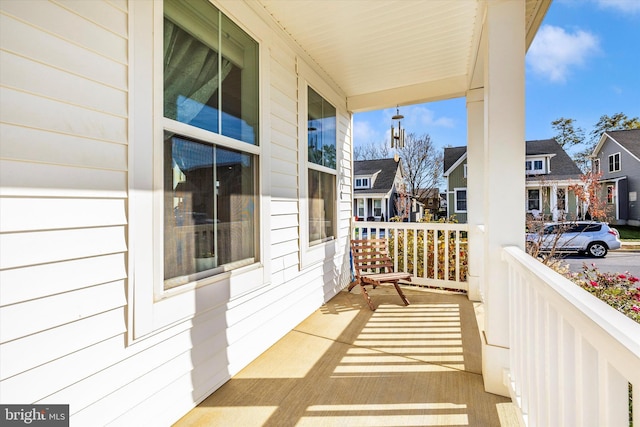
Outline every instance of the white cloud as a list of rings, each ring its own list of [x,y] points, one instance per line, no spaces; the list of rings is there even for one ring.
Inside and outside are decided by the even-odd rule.
[[[354,121],[354,141],[356,141],[360,144],[376,143],[381,140],[382,136],[368,121]]]
[[[583,66],[588,58],[600,51],[600,41],[594,34],[581,30],[576,30],[573,34],[562,28],[550,25],[544,25],[540,29],[527,54],[527,63],[534,73],[547,78],[553,82],[564,82],[574,67]]]
[[[432,110],[423,106],[413,106],[408,108],[407,112],[403,113],[406,118],[404,122],[407,129],[415,128],[424,129],[426,128],[428,134],[428,127],[437,127],[454,128],[454,120],[451,118],[442,116],[440,117],[436,117],[436,113]]]
[[[606,9],[613,9],[625,13],[636,13],[640,12],[640,1],[636,0],[595,0],[595,3],[600,7]]]

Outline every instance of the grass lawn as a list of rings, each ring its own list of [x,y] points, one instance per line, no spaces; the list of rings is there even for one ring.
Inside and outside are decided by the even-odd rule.
[[[619,231],[621,240],[632,241],[640,241],[640,227],[637,227],[625,225],[611,225]]]

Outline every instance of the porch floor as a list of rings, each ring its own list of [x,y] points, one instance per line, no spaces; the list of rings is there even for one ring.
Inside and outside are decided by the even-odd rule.
[[[413,287],[403,287],[411,305],[405,307],[393,287],[383,286],[369,292],[378,309],[374,312],[369,310],[358,288],[340,292],[175,424],[176,427],[194,426],[448,426],[519,426],[511,400],[484,391],[481,373],[481,346],[473,305],[465,295],[424,290]]]

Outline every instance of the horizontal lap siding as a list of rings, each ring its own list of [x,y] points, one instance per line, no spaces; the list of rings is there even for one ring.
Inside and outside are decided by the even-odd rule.
[[[126,357],[125,343],[126,333],[127,228],[128,60],[128,18],[122,2],[32,1],[3,1],[0,19],[0,51],[2,66],[0,77],[0,136],[2,143],[0,150],[0,282],[0,393],[4,403],[54,402],[71,404],[72,414],[81,409],[83,399],[91,403],[105,397],[100,388],[74,388],[101,372],[109,372]]]
[[[56,0],[51,2],[28,0],[2,3],[0,41],[3,69],[1,78],[0,151],[0,252],[0,316],[0,392],[4,403],[71,403],[72,425],[143,424],[151,419],[161,424],[174,421],[177,408],[186,408],[221,385],[314,310],[342,284],[344,248],[331,260],[301,269],[299,256],[298,95],[295,53],[276,37],[264,51],[269,52],[268,117],[269,148],[263,163],[269,176],[270,217],[265,225],[271,244],[263,256],[272,273],[266,282],[211,308],[207,299],[196,300],[198,314],[132,343],[127,341],[127,290],[129,286],[128,243],[129,121],[128,4],[125,0],[91,1]],[[342,112],[338,118],[340,143],[346,141],[339,169],[350,177],[350,117]],[[345,196],[339,204],[339,237],[348,236],[350,203]],[[151,250],[153,242],[135,242]]]

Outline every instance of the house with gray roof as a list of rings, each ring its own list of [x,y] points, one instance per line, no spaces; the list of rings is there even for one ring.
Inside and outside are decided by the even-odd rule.
[[[421,204],[414,198],[407,194],[402,165],[401,161],[396,162],[393,158],[383,159],[354,161],[354,180],[353,184],[354,216],[361,220],[376,221],[384,221],[396,216],[407,218],[412,221],[421,216],[422,210]]]
[[[637,199],[640,191],[640,128],[631,130],[621,130],[604,132],[592,154],[592,167],[594,171],[601,174],[602,191],[610,214],[617,224],[626,224],[640,226],[640,204]]]
[[[552,220],[571,219],[581,217],[584,210],[580,205],[570,187],[581,182],[581,171],[559,144],[553,139],[526,141],[526,148],[525,172],[526,176],[526,211],[528,216],[534,218],[544,217]],[[467,146],[444,148],[444,174],[447,184],[447,193],[448,217],[454,216],[460,222],[467,222]]]

